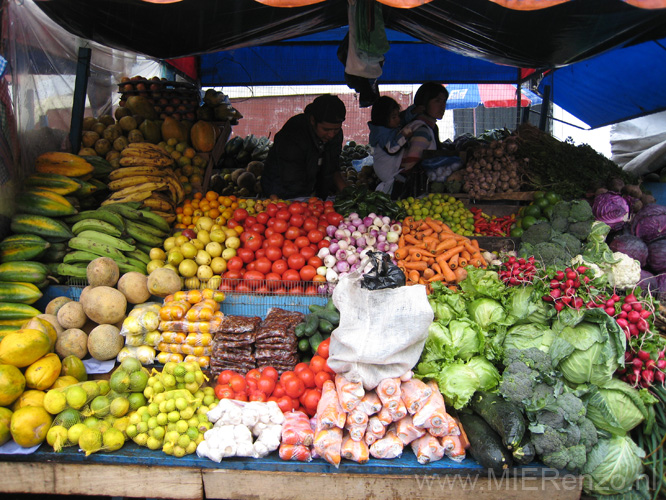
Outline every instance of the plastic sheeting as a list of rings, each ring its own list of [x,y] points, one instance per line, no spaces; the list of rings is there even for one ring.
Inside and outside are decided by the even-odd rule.
[[[666,166],[666,111],[648,116],[612,125],[610,132],[611,152],[611,159],[624,169],[638,175],[659,171]]]
[[[48,18],[33,2],[5,2],[7,21],[4,35],[5,57],[9,60],[11,71],[11,96],[21,148],[21,167],[18,174],[27,175],[33,170],[34,159],[44,151],[57,150],[69,151],[68,137],[71,121],[75,79],[79,47],[91,47],[91,64],[87,90],[86,115],[100,116],[109,113],[118,100],[117,81],[121,75],[162,76],[162,63],[144,56],[116,50],[73,36]]]

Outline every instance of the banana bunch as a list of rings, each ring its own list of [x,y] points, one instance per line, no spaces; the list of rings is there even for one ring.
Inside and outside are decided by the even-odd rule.
[[[84,211],[65,219],[72,227],[73,236],[68,243],[69,251],[64,257],[62,263],[58,265],[56,270],[59,275],[78,278],[86,278],[87,265],[93,260],[99,257],[110,257],[117,263],[121,274],[134,271],[147,274],[146,266],[150,260],[149,254],[151,248],[161,246],[170,233],[170,225],[164,217],[146,208],[141,208],[141,202],[110,203],[95,210]]]
[[[120,152],[120,167],[109,173],[109,181],[108,188],[112,193],[101,205],[105,206],[120,203],[141,202],[141,208],[148,208],[162,217],[170,223],[176,219],[175,209],[184,200],[185,190],[172,169],[174,162],[167,152],[160,147],[151,143],[132,143]]]

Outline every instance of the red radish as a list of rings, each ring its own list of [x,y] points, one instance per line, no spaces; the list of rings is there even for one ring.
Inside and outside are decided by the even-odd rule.
[[[642,360],[645,361],[649,360],[651,357],[650,353],[646,351],[642,350],[641,350],[637,352],[637,357]]]
[[[634,358],[631,363],[634,367],[634,370],[638,370],[640,371],[643,367],[643,362],[642,360],[638,358]]]
[[[626,376],[626,380],[630,385],[635,386],[638,379],[638,376],[634,373],[628,373]]]
[[[628,312],[627,319],[632,323],[636,323],[640,318],[640,314],[636,311],[631,310],[633,311]]]
[[[636,302],[632,304],[632,307],[634,311],[642,311],[643,309],[642,305],[640,302]]]
[[[645,320],[641,318],[637,321],[636,326],[640,333],[641,332],[645,332],[649,330],[649,325],[646,320]]]
[[[636,325],[632,323],[630,323],[628,327],[629,332],[631,336],[638,337],[639,333],[639,331]]]
[[[617,294],[613,294],[611,298],[613,301],[617,302],[621,299],[620,298]]]
[[[576,271],[581,274],[585,273],[585,272],[589,269],[585,266],[582,265],[577,267]]]
[[[582,307],[584,303],[582,298],[580,297],[574,297],[572,303],[574,308],[577,309],[581,308]]]
[[[646,384],[651,384],[654,380],[654,371],[652,370],[643,370],[641,374],[641,376],[643,380]]]
[[[626,319],[628,315],[627,314],[624,310],[617,315],[617,318],[624,319]]]
[[[623,329],[628,327],[628,323],[626,319],[622,318],[617,318],[616,321],[620,327],[624,328]]]
[[[652,312],[648,310],[644,310],[640,312],[640,316],[644,319],[648,319],[652,314]]]
[[[663,371],[656,371],[654,375],[654,377],[655,381],[660,383],[663,385],[666,379],[666,375],[665,374]]]
[[[554,306],[556,310],[556,311],[560,312],[564,308],[564,304],[561,302],[556,302]]]
[[[632,305],[629,303],[624,303],[621,308],[622,310],[623,311],[628,313],[629,312],[633,310]]]
[[[630,351],[625,351],[624,355],[624,359],[625,363],[631,363],[634,358],[634,356],[632,352]]]
[[[625,303],[633,303],[637,302],[637,299],[633,293],[628,295],[627,295],[624,300]]]
[[[547,302],[553,302],[554,300],[553,296],[551,296],[552,294],[550,295],[546,295],[542,296],[542,300],[546,301]]]
[[[607,314],[611,316],[614,315],[615,311],[614,307],[607,307],[604,309]]]
[[[646,370],[647,369],[649,369],[654,370],[656,366],[656,362],[652,359],[648,359],[645,363]]]

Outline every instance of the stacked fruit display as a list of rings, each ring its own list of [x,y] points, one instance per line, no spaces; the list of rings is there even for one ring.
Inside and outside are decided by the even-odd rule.
[[[203,440],[203,433],[212,427],[205,414],[217,404],[213,389],[209,387],[201,388],[205,381],[205,377],[198,364],[189,362],[177,363],[167,362],[161,372],[154,371],[148,380],[144,394],[150,403],[135,410],[129,417],[129,424],[126,429],[127,436],[140,446],[145,446],[154,450],[161,449],[164,453],[178,457],[194,453],[199,442]]]
[[[196,111],[196,116],[198,120],[213,121],[228,121],[232,124],[237,124],[239,119],[243,118],[242,114],[231,105],[227,96],[223,93],[209,87],[205,92],[203,98],[202,103]]]
[[[141,104],[145,107],[144,115],[162,118],[170,117],[177,120],[183,119],[191,121],[196,120],[196,113],[199,103],[199,91],[195,85],[185,82],[170,81],[156,76],[148,79],[140,75],[130,77],[124,76],[120,78],[119,89],[121,95],[119,103],[121,108],[127,108],[132,111],[137,106],[136,102],[140,100],[146,102]],[[152,113],[145,112],[152,107]]]
[[[466,236],[470,236],[474,235],[474,215],[470,210],[466,208],[461,200],[458,200],[452,196],[440,193],[429,193],[426,197],[418,199],[411,197],[396,201],[405,209],[408,216],[412,216],[415,220],[419,220],[429,217],[444,222],[456,233]]]

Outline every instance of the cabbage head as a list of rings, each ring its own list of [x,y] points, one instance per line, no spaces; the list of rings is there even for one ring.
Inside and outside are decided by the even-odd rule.
[[[620,494],[631,490],[634,484],[639,478],[643,470],[642,461],[646,453],[640,448],[627,436],[614,436],[609,439],[600,439],[588,455],[586,463],[582,470],[584,491],[589,494],[604,495]]]
[[[499,372],[495,366],[483,356],[476,356],[467,361],[467,366],[473,369],[479,380],[479,390],[486,391],[492,391],[496,389],[499,383],[501,377]]]
[[[507,314],[499,301],[489,298],[479,298],[467,304],[467,309],[471,319],[484,330],[488,331],[506,323]]]
[[[452,406],[457,410],[467,405],[475,392],[480,389],[480,381],[474,369],[467,364],[460,362],[443,365],[436,378],[440,390],[444,397],[446,404]]]
[[[653,411],[649,406],[657,400],[645,390],[640,391],[618,379],[614,378],[599,388],[593,387],[582,398],[587,407],[587,416],[598,429],[604,430],[622,437],[646,419],[651,427],[651,421],[654,417]]]
[[[428,336],[425,343],[422,359],[424,361],[432,361],[439,360],[452,361],[456,359],[468,360],[473,356],[479,353],[484,345],[484,337],[476,325],[470,321],[464,318],[462,319],[449,321],[448,326],[444,326],[442,321],[434,321],[430,326],[428,330]]]
[[[439,321],[446,326],[451,320],[463,317],[467,317],[466,302],[463,294],[455,292],[445,287],[433,287],[433,291],[428,298],[430,305],[433,310],[435,319]]]
[[[515,325],[508,330],[503,343],[504,349],[516,349],[521,350],[531,348],[537,348],[547,354],[554,339],[554,332],[547,326],[537,323],[532,324],[523,324]]]
[[[555,335],[549,352],[554,366],[560,370],[565,380],[572,384],[579,384],[590,383],[598,386],[602,386],[611,380],[614,372],[620,367],[624,365],[624,355],[626,343],[626,337],[613,318],[599,308],[582,310],[566,309],[561,312],[557,320],[553,322],[552,329]]]

